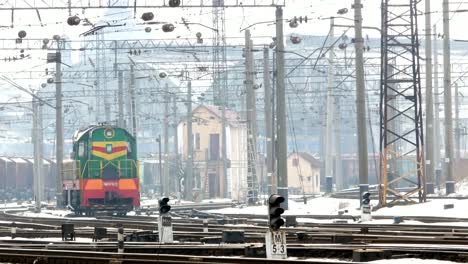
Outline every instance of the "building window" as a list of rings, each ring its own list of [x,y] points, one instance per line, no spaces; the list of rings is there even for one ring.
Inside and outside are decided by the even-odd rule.
[[[299,159],[297,158],[293,158],[292,163],[294,167],[297,167],[299,164]]]
[[[195,135],[195,146],[196,150],[200,150],[200,135],[201,134],[197,133]]]
[[[209,143],[209,160],[219,160],[220,155],[220,135],[218,134],[210,134]]]

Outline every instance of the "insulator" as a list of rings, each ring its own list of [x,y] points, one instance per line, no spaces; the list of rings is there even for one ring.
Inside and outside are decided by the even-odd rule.
[[[341,43],[337,46],[340,47],[338,48],[342,50],[347,48],[347,44],[345,43]]]
[[[60,35],[55,35],[54,34],[53,39],[57,41],[60,40]]]
[[[49,43],[49,39],[43,39],[42,43],[43,41],[43,44],[47,45]]]
[[[22,30],[18,32],[18,36],[19,38],[23,38],[26,37],[27,34],[26,31]]]
[[[197,32],[196,35],[197,38],[201,38],[202,34],[201,32]]]
[[[297,21],[293,20],[291,20],[289,24],[290,27],[292,28],[296,28],[298,25]]]
[[[162,79],[167,77],[167,73],[165,72],[160,72],[159,75],[160,79],[161,77]]]
[[[41,86],[43,88],[44,88],[48,85],[46,83],[42,83]]]
[[[299,44],[301,42],[301,38],[297,36],[291,36],[290,39],[293,44]]]
[[[151,12],[145,12],[147,13],[143,13],[141,19],[144,21],[150,21],[154,19],[154,14]]]
[[[52,78],[48,78],[47,81],[47,83],[52,84],[50,83],[54,83],[54,79]]]
[[[338,10],[337,13],[338,14],[342,15],[347,13],[348,11],[348,9],[346,8],[342,8]]]
[[[173,24],[164,24],[162,27],[163,32],[172,32],[174,29],[175,28]]]
[[[179,7],[181,2],[180,0],[169,0],[169,6],[172,7]]]
[[[150,27],[146,27],[145,30],[145,32],[150,33],[152,30],[152,28]]]
[[[78,16],[72,16],[67,19],[67,23],[71,26],[75,26],[80,24],[81,20]]]

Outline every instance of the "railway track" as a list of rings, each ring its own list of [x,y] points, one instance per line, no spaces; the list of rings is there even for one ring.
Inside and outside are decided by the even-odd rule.
[[[436,243],[449,245],[468,244],[468,227],[435,225],[408,225],[402,224],[398,225],[384,224],[357,224],[335,223],[326,224],[308,223],[302,223],[296,227],[284,228],[286,232],[288,243],[301,243],[308,244],[341,242],[342,243],[394,243],[407,244],[416,243],[423,244]],[[11,225],[8,221],[15,221],[17,228],[16,236],[29,238],[42,237],[46,238],[61,237],[61,224],[65,222],[75,224],[76,237],[92,238],[94,233],[94,227],[105,227],[109,229],[104,239],[115,240],[117,231],[115,227],[120,224],[124,226],[128,241],[156,241],[158,236],[156,218],[152,217],[136,217],[141,220],[116,218],[108,218],[96,220],[75,218],[71,219],[29,218],[14,215],[2,214],[1,218],[6,221],[0,223],[0,236],[9,236]],[[204,232],[203,219],[183,219],[173,218],[174,236],[176,240],[188,242],[220,243],[224,230],[241,230],[244,234],[246,242],[252,243],[263,242],[267,224],[263,221],[244,219],[235,223],[243,223],[243,225],[225,224],[220,224],[215,219],[208,222],[209,232]]]
[[[78,264],[87,264],[91,263],[96,264],[104,263],[121,264],[132,263],[130,264],[157,263],[239,263],[243,264],[256,263],[334,263],[341,263],[336,261],[290,260],[269,260],[262,258],[248,258],[239,256],[235,258],[231,257],[210,256],[190,255],[149,254],[125,253],[121,254],[110,252],[88,252],[68,250],[14,249],[8,249],[0,248],[0,262],[17,263],[53,264],[57,263]]]
[[[234,245],[230,244],[218,245],[188,244],[127,243],[125,245],[125,254],[117,253],[117,243],[99,243],[95,244],[77,243],[52,243],[48,242],[41,244],[0,244],[0,262],[17,263],[59,263],[99,263],[103,261],[109,263],[136,263],[154,261],[165,260],[177,263],[182,260],[188,263],[277,263],[265,259],[265,249],[263,244],[240,244]],[[464,262],[468,261],[467,246],[463,245],[454,246],[440,245],[389,245],[373,244],[363,245],[357,244],[345,245],[344,244],[317,244],[313,245],[293,244],[288,245],[288,256],[296,259],[284,260],[278,263],[299,263],[307,261],[307,263],[338,263],[333,261],[314,261],[310,258],[332,258],[350,260],[355,252],[364,250],[381,253],[384,258],[398,258],[405,257],[438,259]]]
[[[30,250],[86,251],[95,251],[115,254],[117,247],[117,226],[122,225],[126,231],[125,252],[135,254],[210,256],[252,257],[264,260],[264,235],[266,231],[266,218],[258,215],[222,215],[206,213],[197,210],[184,208],[173,213],[180,217],[173,217],[174,238],[179,244],[161,244],[151,242],[158,240],[157,217],[141,215],[124,217],[100,217],[96,219],[75,217],[65,218],[33,218],[2,212],[0,214],[0,236],[10,236],[11,222],[15,222],[17,227],[16,240],[0,239],[0,249],[16,248]],[[468,238],[468,227],[448,225],[369,224],[352,222],[348,223],[320,223],[300,222],[294,227],[282,228],[286,231],[289,255],[300,258],[317,257],[351,259],[355,250],[371,249],[383,252],[392,256],[404,256],[424,258],[434,258],[448,260],[468,261]],[[108,232],[99,243],[58,242],[56,238],[61,237],[61,226],[64,222],[74,224],[76,236],[80,238],[92,238],[94,234],[94,227],[106,227]],[[242,230],[245,244],[222,244],[223,231]],[[468,219],[459,218],[423,217],[403,217],[407,219],[429,222],[442,222],[467,221]],[[350,216],[322,216],[298,215],[297,218],[315,218],[324,219],[337,218],[349,220]],[[43,237],[45,242],[31,240],[31,238]],[[208,233],[204,229],[204,221],[208,223]],[[80,263],[78,259],[66,263]],[[237,263],[263,263],[261,262],[233,262]],[[230,263],[218,259],[219,263]],[[389,216],[381,219],[393,219]]]

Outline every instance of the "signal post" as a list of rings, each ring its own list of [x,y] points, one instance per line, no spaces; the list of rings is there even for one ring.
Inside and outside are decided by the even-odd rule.
[[[269,228],[266,234],[265,239],[266,253],[268,259],[286,259],[287,257],[286,235],[284,231],[280,230],[280,227],[284,225],[285,223],[284,219],[280,215],[284,213],[284,209],[279,206],[285,201],[285,197],[275,194],[274,194],[269,197],[268,202],[268,220]]]
[[[171,208],[171,207],[168,203],[170,198],[164,197],[158,201],[159,205],[158,229],[158,231],[159,243],[171,243],[173,242],[173,238],[172,219],[169,212]]]
[[[371,194],[368,192],[364,192],[362,196],[361,207],[361,222],[371,221],[372,219],[371,213],[370,196]]]

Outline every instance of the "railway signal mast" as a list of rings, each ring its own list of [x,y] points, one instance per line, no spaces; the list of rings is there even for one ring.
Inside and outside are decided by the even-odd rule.
[[[170,212],[171,207],[168,203],[170,198],[164,197],[158,201],[159,205],[158,229],[159,242],[164,243],[171,243],[173,242],[173,238],[172,219],[169,212]]]
[[[279,230],[285,223],[284,219],[280,215],[284,213],[284,208],[281,208],[281,204],[285,201],[284,197],[276,194],[272,194],[268,200],[268,222],[269,228],[266,234],[265,239],[266,251],[268,259],[286,259],[287,257],[286,236],[284,231]]]
[[[362,194],[361,209],[361,222],[370,221],[372,220],[371,212],[370,197],[370,192],[366,192]]]

